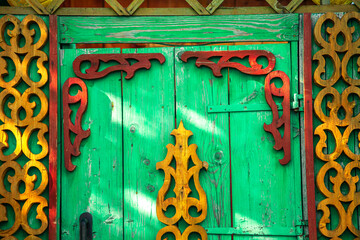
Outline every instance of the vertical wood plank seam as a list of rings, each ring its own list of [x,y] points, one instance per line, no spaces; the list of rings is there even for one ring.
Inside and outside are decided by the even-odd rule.
[[[49,140],[50,147],[49,152],[49,172],[50,176],[49,187],[49,239],[57,239],[57,198],[57,158],[58,124],[58,88],[57,69],[58,71],[57,39],[58,35],[57,30],[57,15],[50,15],[49,18],[49,58],[50,62],[49,67],[50,76],[49,87]]]
[[[304,120],[305,138],[306,166],[307,183],[308,211],[309,239],[313,240],[317,240],[316,210],[315,207],[316,206],[315,199],[314,167],[313,132],[313,120],[312,85],[312,68],[311,43],[312,39],[311,18],[311,13],[305,13],[304,16],[304,83],[304,114],[305,122]]]

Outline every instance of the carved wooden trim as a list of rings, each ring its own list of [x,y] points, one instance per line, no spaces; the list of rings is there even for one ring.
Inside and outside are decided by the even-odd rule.
[[[75,74],[79,77],[87,80],[94,79],[98,79],[104,77],[109,74],[116,71],[123,71],[127,73],[125,79],[131,79],[134,75],[136,71],[143,68],[150,69],[151,65],[150,60],[155,59],[159,61],[162,65],[165,61],[165,57],[159,53],[142,53],[144,54],[138,53],[140,54],[87,54],[81,55],[76,58],[73,63],[73,69]],[[101,62],[108,62],[111,61],[116,61],[120,64],[113,66],[109,67],[99,72],[98,71]],[[90,68],[85,70],[86,73],[81,72],[80,67],[82,63],[90,60],[91,65]],[[131,65],[128,60],[137,60],[137,62]]]
[[[195,63],[197,67],[205,66],[209,68],[213,71],[214,76],[218,77],[222,77],[221,69],[226,68],[233,68],[238,70],[244,73],[252,75],[262,75],[266,74],[270,72],[274,69],[276,60],[274,55],[271,52],[263,50],[245,50],[241,51],[205,51],[201,52],[197,51],[190,51],[184,52],[181,56],[181,61],[187,62],[189,58],[196,57],[197,59]],[[236,58],[234,57],[242,59],[249,56],[249,60],[250,68],[240,63],[230,62],[230,58]],[[259,57],[266,57],[269,63],[267,67],[265,68],[256,61]],[[209,59],[212,57],[221,57],[219,61],[215,63]]]
[[[45,136],[48,131],[48,125],[42,121],[48,116],[48,99],[43,90],[48,81],[48,72],[44,65],[48,58],[47,54],[42,50],[48,39],[48,28],[42,19],[33,15],[28,15],[21,21],[14,16],[6,15],[0,19],[0,86],[2,90],[0,94],[1,107],[0,112],[0,162],[0,222],[7,222],[13,217],[8,217],[7,207],[11,208],[14,213],[14,222],[9,228],[0,230],[0,236],[4,239],[16,239],[13,235],[17,233],[20,228],[28,235],[25,239],[39,239],[38,235],[44,233],[48,226],[48,219],[44,209],[48,207],[48,200],[42,195],[48,186],[48,170],[43,163],[47,158],[49,151],[49,145]],[[28,224],[29,211],[36,206],[36,218],[40,223],[40,228],[34,229]],[[9,71],[5,58],[9,59],[15,64],[15,75],[12,80],[4,79]],[[37,64],[40,80],[33,80],[29,72],[29,68],[33,60]],[[34,153],[29,146],[30,136],[37,138],[37,143],[42,151]],[[9,145],[9,134],[14,136],[15,142],[11,143],[14,148],[13,153],[8,153]],[[16,87],[21,83],[28,88],[21,93]],[[20,157],[27,160],[22,167],[16,160]],[[21,34],[25,42],[21,47],[19,43]],[[39,174],[28,173],[31,168],[37,170]],[[21,183],[25,184],[24,191],[20,190]],[[3,38],[7,35],[10,40],[10,44]],[[33,24],[37,24],[39,30],[34,30]],[[34,36],[39,36],[38,40],[34,43]],[[36,97],[38,101],[30,100],[30,97]],[[34,108],[40,109],[36,114]],[[25,115],[20,117],[20,112]],[[11,187],[5,188],[5,184]],[[10,25],[9,30],[5,30]]]
[[[207,212],[207,200],[205,192],[200,184],[199,178],[200,170],[203,168],[208,169],[208,163],[199,159],[196,153],[197,145],[195,144],[188,145],[188,138],[194,134],[190,131],[185,129],[181,120],[178,130],[174,129],[170,134],[176,137],[176,142],[175,146],[171,144],[166,145],[168,152],[166,157],[163,161],[156,163],[156,170],[162,169],[165,174],[164,184],[160,189],[158,193],[156,207],[158,220],[169,226],[167,226],[161,229],[156,236],[156,240],[161,240],[163,235],[167,233],[171,233],[174,235],[176,240],[187,239],[191,233],[197,233],[201,236],[201,240],[207,240],[207,234],[204,228],[198,224],[202,222],[206,218]],[[165,199],[167,193],[170,189],[171,181],[175,181],[175,185],[174,192],[176,197],[169,198]],[[180,220],[182,217],[189,226],[181,233],[179,229],[176,225]],[[171,217],[167,217],[165,214],[169,206],[175,207],[176,211],[175,215]],[[189,212],[189,207],[196,207],[199,214],[198,216],[191,216]],[[200,199],[189,197],[189,193],[197,190]],[[194,181],[195,189],[190,189],[189,182],[192,177]],[[169,165],[174,159],[176,163],[176,169]],[[189,170],[189,161],[192,161],[194,165]]]
[[[280,71],[274,71],[269,73],[265,79],[265,94],[266,100],[272,111],[273,115],[273,120],[271,124],[264,124],[264,130],[271,133],[275,140],[274,150],[279,150],[283,149],[284,153],[284,157],[279,160],[280,164],[285,165],[289,162],[291,158],[290,125],[290,79],[284,72]],[[283,112],[280,118],[278,108],[276,104],[273,99],[273,96],[279,97],[283,98],[282,106],[283,108]],[[271,83],[271,80],[275,78],[280,78],[283,84],[281,88],[277,88],[274,83]],[[282,137],[279,128],[284,126],[284,133]]]
[[[183,52],[180,57],[182,61],[187,62],[189,58],[195,57],[197,59],[195,64],[198,67],[204,66],[210,68],[216,77],[222,77],[221,69],[226,68],[233,68],[250,75],[264,75],[269,74],[266,78],[267,86],[265,83],[265,91],[266,99],[273,112],[273,123],[269,125],[264,124],[264,130],[272,133],[275,140],[275,144],[274,148],[277,150],[283,149],[284,153],[284,158],[278,161],[283,165],[287,164],[291,158],[291,140],[290,117],[290,92],[289,79],[287,75],[280,71],[270,72],[274,69],[276,62],[276,58],[271,52],[263,50],[242,50],[240,51],[191,51]],[[282,107],[283,105],[283,114],[279,119],[278,107],[272,99],[272,95],[283,97]],[[270,84],[270,79],[278,77],[283,81],[284,85],[281,89],[277,88],[272,84]],[[242,59],[248,56],[250,68],[240,63],[235,62],[231,62],[232,57]],[[258,57],[266,57],[268,61],[268,65],[265,67],[257,63]],[[284,124],[284,135],[283,138],[277,129],[281,127]],[[216,63],[210,60],[211,57],[220,57],[219,61]]]
[[[65,168],[69,171],[74,171],[76,167],[71,160],[72,156],[80,156],[80,145],[83,140],[84,139],[90,136],[90,129],[86,130],[83,130],[81,124],[83,115],[87,109],[88,97],[86,84],[82,80],[78,78],[70,78],[63,84],[63,115],[64,121],[63,125],[64,139],[64,160]],[[70,104],[74,104],[80,102],[80,105],[75,117],[75,121],[73,124],[70,118],[71,113]],[[76,95],[72,95],[68,92],[73,85],[78,85],[80,88]],[[70,135],[70,131],[76,135],[73,143],[71,142]]]
[[[316,115],[321,122],[316,128],[314,134],[319,136],[320,140],[316,143],[315,152],[316,156],[324,163],[318,172],[316,178],[317,187],[325,198],[317,204],[317,210],[322,212],[322,216],[318,224],[319,232],[324,236],[333,239],[340,239],[343,233],[348,230],[358,239],[360,236],[360,232],[354,225],[352,220],[354,211],[360,204],[360,193],[357,187],[359,175],[354,171],[360,169],[360,156],[356,150],[360,147],[355,145],[355,153],[349,145],[350,136],[352,133],[360,140],[359,129],[360,131],[360,114],[354,115],[354,110],[359,106],[360,102],[349,99],[349,95],[360,97],[360,80],[349,76],[347,70],[348,65],[353,59],[357,59],[356,64],[360,68],[360,39],[354,40],[352,35],[356,28],[348,25],[350,18],[360,23],[360,13],[356,12],[346,13],[340,20],[334,13],[326,13],[319,18],[314,29],[314,40],[321,49],[314,54],[313,58],[318,63],[314,73],[314,82],[322,89],[315,98],[314,105],[314,110]],[[327,63],[325,56],[332,61],[333,69],[333,75],[327,79],[324,79],[325,67]],[[331,224],[334,218],[330,206],[335,208],[338,213],[338,226],[334,229],[328,229],[329,223]],[[325,40],[321,32],[325,22],[332,22],[333,26],[328,26],[325,30],[329,37]],[[334,149],[332,152],[328,146],[328,136],[330,133],[335,141]],[[347,87],[340,92],[333,86],[340,82],[344,83]],[[340,45],[337,41],[339,35],[343,35],[344,43]],[[348,190],[345,194],[341,189],[342,185],[348,185]],[[344,117],[339,117],[338,113],[341,108],[344,110]],[[326,112],[322,106],[325,102],[329,113]],[[329,182],[328,180],[329,170],[337,173],[331,174]]]
[[[72,156],[80,156],[80,151],[79,146],[83,139],[90,136],[90,129],[83,131],[81,125],[81,119],[86,110],[88,101],[87,88],[85,83],[80,78],[70,78],[63,84],[63,92],[64,138],[64,156],[65,168],[69,171],[75,171],[76,166],[72,164]],[[151,69],[151,60],[157,59],[162,65],[165,61],[165,58],[163,54],[157,53],[139,53],[137,54],[84,54],[77,57],[73,63],[73,69],[75,74],[82,79],[93,80],[104,77],[113,72],[119,71],[123,71],[127,73],[125,79],[131,79],[138,69]],[[70,117],[71,112],[69,105],[80,101],[81,104],[76,115],[75,125],[71,122]],[[119,64],[107,68],[101,71],[98,71],[101,62],[108,62],[111,61],[117,61]],[[70,96],[69,91],[70,87],[75,84],[78,85],[82,88],[75,96]],[[90,68],[86,69],[84,74],[81,70],[81,64],[89,60],[91,64]],[[74,144],[71,143],[70,136],[70,130],[77,135]],[[137,62],[131,65],[129,60],[136,60]]]

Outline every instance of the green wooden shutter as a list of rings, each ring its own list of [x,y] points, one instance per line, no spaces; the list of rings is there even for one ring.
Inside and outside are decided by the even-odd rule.
[[[293,239],[302,234],[301,224],[302,216],[300,156],[299,112],[291,112],[292,158],[288,165],[282,166],[278,161],[284,153],[273,150],[274,141],[272,135],[264,131],[263,124],[272,122],[272,111],[210,113],[207,107],[232,105],[241,103],[252,104],[266,104],[264,93],[264,76],[251,76],[232,69],[224,69],[222,78],[215,77],[209,68],[196,68],[194,58],[185,63],[178,57],[185,51],[268,50],[276,56],[277,63],[275,69],[283,71],[291,78],[291,95],[298,92],[297,63],[293,62],[292,55],[297,54],[290,43],[277,44],[248,45],[236,46],[205,46],[134,49],[123,49],[121,53],[162,53],[167,61],[162,65],[154,61],[150,70],[139,70],[132,79],[126,81],[120,73],[113,73],[102,79],[92,80],[85,80],[88,87],[89,97],[88,109],[83,119],[83,129],[91,128],[91,136],[81,144],[81,155],[74,158],[74,164],[78,166],[74,172],[67,172],[62,166],[61,177],[61,233],[62,239],[77,239],[79,235],[78,217],[84,212],[92,212],[94,219],[94,239],[155,239],[157,233],[164,225],[158,221],[156,214],[156,201],[157,193],[163,183],[163,173],[155,168],[156,163],[163,160],[167,152],[165,146],[169,143],[174,143],[174,138],[169,134],[182,120],[186,128],[193,132],[190,142],[198,145],[197,153],[200,159],[209,163],[209,169],[200,173],[201,184],[207,194],[208,206],[208,214],[206,219],[201,225],[207,229],[210,239],[219,239],[230,240],[233,233],[235,239]],[[61,84],[74,75],[71,64],[78,55],[96,53],[120,53],[120,49],[95,49],[79,50],[67,49],[62,52],[61,61]],[[183,222],[178,227],[183,228]]]

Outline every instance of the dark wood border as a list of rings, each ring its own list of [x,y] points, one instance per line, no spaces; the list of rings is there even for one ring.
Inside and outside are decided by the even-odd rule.
[[[306,164],[306,175],[307,193],[308,215],[309,239],[313,240],[317,240],[316,210],[315,195],[315,189],[314,160],[313,137],[313,118],[312,120],[313,113],[312,90],[312,55],[311,51],[312,43],[312,37],[311,14],[306,12],[304,15],[304,81],[304,114],[305,122],[304,120],[305,142]]]
[[[57,157],[58,121],[58,81],[57,77],[58,71],[58,54],[57,56],[58,47],[57,36],[58,38],[57,29],[57,16],[53,15],[49,15],[49,71],[50,75],[49,88],[49,143],[50,147],[49,156],[49,239],[53,240],[57,240]]]

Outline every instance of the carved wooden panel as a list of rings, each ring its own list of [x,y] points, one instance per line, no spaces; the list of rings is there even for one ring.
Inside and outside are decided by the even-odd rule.
[[[321,123],[315,130],[314,134],[319,136],[320,138],[316,145],[315,151],[316,155],[324,164],[317,174],[316,179],[317,186],[319,190],[326,198],[318,203],[317,208],[322,212],[322,216],[319,222],[318,228],[321,234],[332,239],[341,239],[341,235],[348,229],[358,239],[360,236],[360,231],[354,226],[353,219],[354,210],[360,205],[360,193],[357,187],[359,177],[355,170],[360,168],[360,156],[356,150],[351,150],[349,141],[352,134],[360,140],[360,113],[355,114],[354,111],[359,106],[359,102],[351,99],[352,96],[360,97],[360,80],[353,78],[348,74],[347,69],[352,60],[357,58],[357,68],[360,68],[360,39],[353,39],[354,27],[349,25],[349,20],[353,19],[360,23],[360,13],[354,12],[345,14],[341,19],[332,13],[327,13],[321,16],[315,25],[314,32],[315,41],[322,48],[314,55],[313,59],[319,61],[314,73],[314,81],[321,89],[314,102],[314,111]],[[331,60],[333,67],[333,75],[327,79],[324,79],[325,67],[328,63],[325,57]],[[338,224],[336,228],[330,229],[328,228],[336,218],[330,210],[330,206],[336,209],[338,218]],[[323,38],[321,30],[325,22],[332,22],[333,26],[325,28],[329,36],[328,40]],[[340,92],[335,88],[335,84],[342,83],[346,85],[344,90]],[[328,139],[331,134],[335,142],[334,150],[331,150]],[[339,45],[338,38],[339,34],[343,36],[344,43]],[[342,185],[348,185],[348,190],[346,194],[342,191]],[[345,112],[344,117],[340,117],[338,113],[341,109]],[[326,179],[330,172],[333,172],[330,177],[330,184]],[[327,112],[322,106],[326,102]],[[354,147],[358,149],[359,145]]]
[[[78,78],[70,78],[63,84],[63,113],[64,121],[63,125],[64,137],[64,162],[65,168],[69,171],[74,171],[76,167],[72,162],[71,159],[72,156],[80,156],[80,144],[84,138],[90,137],[90,129],[86,130],[83,130],[81,124],[83,115],[86,110],[87,106],[88,97],[86,84],[82,80]],[[70,118],[72,111],[70,108],[70,104],[75,104],[77,103],[80,102],[80,105],[75,115],[75,122],[73,123]],[[76,95],[71,95],[69,92],[70,88],[75,85],[79,86],[80,88]],[[70,131],[75,134],[75,138],[73,142],[71,141],[70,136]]]
[[[199,175],[202,168],[208,169],[208,163],[199,159],[196,153],[197,145],[195,144],[188,145],[188,138],[194,134],[190,131],[185,129],[181,120],[178,130],[174,129],[170,134],[176,137],[176,142],[175,146],[171,144],[166,145],[168,152],[166,157],[163,161],[156,163],[156,170],[162,169],[165,174],[165,178],[164,183],[158,193],[156,209],[158,220],[167,225],[158,232],[156,239],[161,240],[163,235],[170,233],[174,235],[176,240],[187,239],[191,233],[197,233],[201,236],[201,240],[207,240],[207,234],[204,228],[198,224],[206,218],[207,212],[207,201],[205,192],[201,186],[199,180]],[[188,226],[182,234],[176,224],[180,221],[182,217],[189,226]],[[175,187],[173,190],[176,196],[177,197],[166,198],[166,195],[170,189],[171,181],[175,181]],[[176,210],[175,214],[171,217],[166,216],[165,213],[168,209],[169,206],[173,206]],[[197,216],[192,216],[190,212],[190,207],[195,207],[197,211]],[[199,198],[190,197],[189,194],[195,191],[199,194]],[[190,189],[189,183],[192,178],[196,189]],[[171,162],[175,160],[176,168],[171,167]],[[190,160],[195,165],[189,168]]]
[[[21,21],[13,16],[8,15],[0,18],[0,49],[0,85],[1,89],[0,98],[1,102],[0,115],[1,124],[0,129],[0,158],[1,162],[0,171],[0,222],[8,222],[9,216],[13,210],[15,220],[10,228],[0,230],[0,236],[6,239],[16,239],[13,235],[21,228],[29,235],[24,239],[41,239],[36,236],[41,234],[48,228],[48,220],[44,210],[48,205],[48,201],[42,195],[48,185],[48,171],[43,162],[44,158],[48,155],[48,142],[45,136],[48,131],[48,126],[43,121],[48,113],[48,100],[43,90],[44,85],[48,82],[48,72],[44,65],[48,58],[47,54],[42,49],[47,41],[48,33],[47,27],[42,19],[36,16],[28,15]],[[40,222],[40,227],[36,229],[29,225],[28,218],[29,211],[36,206],[36,217]],[[31,63],[37,66],[40,79],[35,81],[29,73]],[[7,60],[12,61],[15,67],[15,73],[13,78],[9,80],[4,79],[10,72]],[[34,153],[30,144],[36,143],[42,149]],[[26,159],[26,163],[22,166],[16,159]],[[17,90],[18,85],[26,86],[24,91]],[[31,24],[35,24],[39,27],[39,31],[35,30]],[[9,142],[10,135],[14,136],[14,142]],[[31,169],[36,169],[39,174],[34,174]],[[21,189],[21,184],[25,184],[25,189]],[[38,40],[34,41],[35,36],[39,36]],[[35,137],[36,141],[28,142]],[[8,151],[13,148],[12,154]],[[25,41],[21,45],[19,41]],[[8,31],[7,26],[11,26]]]
[[[279,150],[283,149],[284,153],[284,157],[278,161],[283,165],[285,165],[291,160],[291,140],[290,117],[290,84],[288,76],[284,72],[278,71],[270,72],[274,69],[276,62],[276,58],[271,52],[263,50],[244,50],[240,51],[229,51],[195,52],[189,51],[182,53],[181,58],[182,61],[187,62],[189,58],[196,57],[197,59],[195,63],[197,67],[205,66],[211,69],[215,77],[222,77],[221,69],[226,68],[233,68],[250,75],[264,75],[268,74],[265,81],[265,92],[266,100],[270,107],[273,113],[273,121],[270,125],[264,124],[264,130],[271,133],[275,140],[274,149]],[[283,112],[280,118],[277,106],[273,100],[273,96],[279,97],[283,97],[282,107],[283,105]],[[230,62],[234,58],[244,59],[244,58],[248,57],[249,67],[237,62]],[[275,85],[269,82],[274,78],[280,78],[284,85],[280,88],[275,87]],[[264,67],[256,61],[260,57],[265,57],[268,61],[268,65]],[[221,57],[217,63],[209,59],[213,57]],[[284,134],[282,136],[279,130],[284,125]]]

